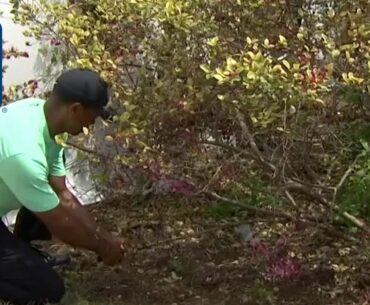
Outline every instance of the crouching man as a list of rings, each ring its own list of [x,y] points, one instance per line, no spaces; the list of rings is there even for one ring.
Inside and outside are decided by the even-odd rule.
[[[48,101],[32,98],[21,100],[0,108],[0,217],[12,210],[20,209],[13,234],[0,220],[0,300],[14,304],[35,304],[56,303],[61,300],[65,292],[63,281],[52,267],[59,262],[52,257],[44,255],[29,243],[34,239],[47,239],[53,236],[71,246],[93,251],[108,265],[118,264],[123,258],[123,242],[98,226],[86,210],[66,187],[63,157],[63,148],[54,141],[55,136],[65,132],[75,136],[82,132],[83,127],[88,127],[94,123],[97,117],[105,115],[105,107],[108,102],[108,85],[96,73],[89,70],[75,69],[64,73],[58,78]]]

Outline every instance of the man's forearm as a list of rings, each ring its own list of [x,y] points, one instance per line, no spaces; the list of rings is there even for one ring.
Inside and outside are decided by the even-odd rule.
[[[99,227],[88,211],[66,186],[66,176],[59,177],[51,176],[50,179],[50,184],[60,199],[60,206],[56,214],[58,213],[56,222],[61,228],[56,228],[57,233],[51,232],[57,237],[65,242],[70,244],[73,246],[82,247],[97,252],[101,249],[98,248],[106,247],[107,243],[112,239],[112,235]],[[48,225],[53,226],[53,222]]]
[[[91,230],[96,230],[98,227],[95,221],[88,211],[83,206],[74,194],[67,189],[63,191],[59,194],[58,194],[60,199],[70,205],[73,206],[79,210],[79,212],[75,214],[79,219],[80,217],[81,223],[82,223],[91,228]]]
[[[70,210],[74,217],[76,222],[83,227],[84,227],[86,232],[89,232],[89,234],[94,241],[93,244],[96,244],[92,250],[96,252],[100,251],[95,247],[99,248],[104,247],[107,243],[108,240],[112,237],[111,234],[99,226],[88,211],[80,202],[68,189],[62,192],[60,197],[62,204],[66,206],[68,210]]]
[[[99,255],[108,248],[112,239],[112,235],[100,228],[93,218],[89,213],[87,209],[83,207],[75,196],[67,191],[65,192],[58,192],[58,196],[60,200],[59,206],[55,209],[51,211],[40,213],[35,213],[48,228],[52,235],[64,242],[75,247],[87,249],[93,251]]]

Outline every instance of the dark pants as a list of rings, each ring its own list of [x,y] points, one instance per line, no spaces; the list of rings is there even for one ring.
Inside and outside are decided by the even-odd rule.
[[[17,218],[13,235],[8,229],[2,221],[0,221],[0,300],[14,304],[45,304],[46,302],[55,303],[59,302],[63,296],[65,290],[63,282],[53,268],[46,264],[43,258],[28,244],[32,240],[41,240],[50,239],[51,235],[43,224],[30,212],[22,207]]]

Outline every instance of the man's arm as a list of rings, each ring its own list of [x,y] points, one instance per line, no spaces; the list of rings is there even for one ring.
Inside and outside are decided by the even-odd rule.
[[[66,185],[66,176],[50,176],[49,183],[60,199],[60,203],[58,207],[52,211],[35,213],[46,225],[50,229],[51,233],[63,241],[71,245],[91,250],[98,254],[102,254],[110,249],[112,245],[112,242],[118,242],[110,233],[99,227],[87,210],[87,209],[82,206],[78,200],[68,189]]]
[[[123,253],[120,241],[104,230],[100,229],[87,210],[83,208],[76,198],[66,191],[62,183],[62,178],[54,179],[53,186],[58,189],[59,197],[51,186],[46,173],[47,171],[43,160],[32,159],[26,153],[12,158],[0,164],[0,176],[22,204],[36,215],[47,227],[52,234],[64,242],[73,246],[94,251],[108,264],[112,264],[117,262],[122,259]],[[10,172],[15,174],[2,176]]]
[[[52,188],[59,198],[61,197],[68,201],[69,200],[73,200],[76,204],[81,205],[79,201],[67,187],[66,182],[66,176],[51,176],[53,175],[49,176],[49,183]]]

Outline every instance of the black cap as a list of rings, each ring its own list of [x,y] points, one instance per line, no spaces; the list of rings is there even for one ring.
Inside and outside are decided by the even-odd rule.
[[[54,85],[53,92],[60,100],[67,102],[77,102],[88,108],[95,109],[99,114],[99,115],[105,119],[109,116],[109,111],[107,111],[106,106],[109,100],[109,88],[108,83],[101,78],[98,73],[87,69],[72,69],[61,74]]]

